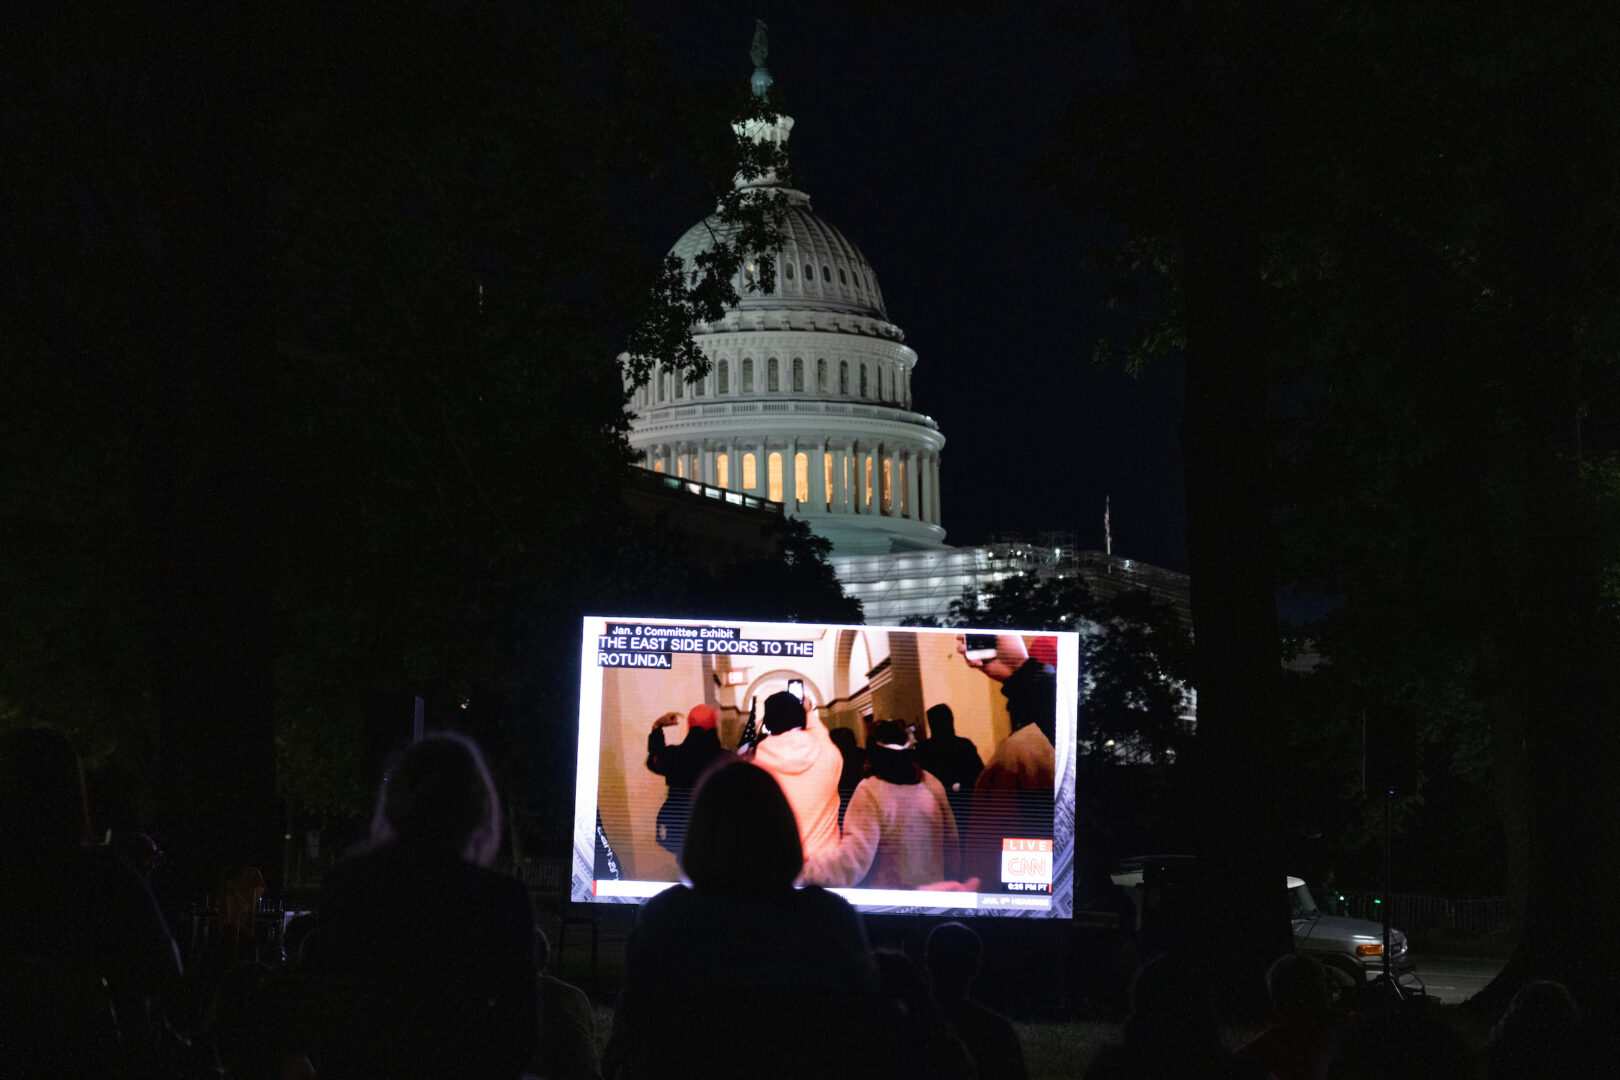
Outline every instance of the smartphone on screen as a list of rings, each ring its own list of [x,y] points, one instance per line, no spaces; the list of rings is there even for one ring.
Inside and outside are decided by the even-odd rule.
[[[994,658],[996,654],[996,634],[965,634],[966,657],[973,660],[986,661]]]

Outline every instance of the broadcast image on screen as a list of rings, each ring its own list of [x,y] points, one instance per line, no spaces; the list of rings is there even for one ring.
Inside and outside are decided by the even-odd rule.
[[[738,754],[772,773],[794,811],[806,857],[802,881],[834,890],[864,911],[1071,917],[1079,642],[1073,633],[1021,632],[680,620],[639,617],[588,617],[583,630],[572,898],[578,902],[638,903],[683,880],[679,863],[696,783],[718,759]]]

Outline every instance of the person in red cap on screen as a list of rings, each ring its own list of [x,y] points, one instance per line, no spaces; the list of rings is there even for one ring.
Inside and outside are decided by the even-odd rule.
[[[837,851],[840,840],[838,784],[844,761],[823,723],[799,697],[787,690],[770,695],[765,701],[762,728],[765,737],[756,745],[752,760],[772,775],[784,793],[797,819],[805,860]]]
[[[656,720],[648,736],[647,769],[666,778],[669,793],[656,818],[657,840],[660,845],[679,856],[684,844],[694,789],[697,782],[717,759],[727,753],[720,744],[717,730],[718,714],[710,705],[699,703],[686,714],[688,729],[685,739],[678,744],[666,745],[664,729],[677,723],[682,718],[679,712],[665,713]]]

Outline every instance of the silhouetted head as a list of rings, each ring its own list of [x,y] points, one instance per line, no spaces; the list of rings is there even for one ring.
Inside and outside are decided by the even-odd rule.
[[[1478,1075],[1476,1056],[1468,1040],[1453,1028],[1449,1016],[1427,999],[1407,999],[1372,1013],[1361,1015],[1342,1028],[1326,1058],[1321,1074],[1329,1080],[1471,1080]]]
[[[795,815],[773,776],[749,762],[729,759],[710,772],[700,783],[695,796],[687,835],[680,858],[681,867],[696,890],[719,894],[758,894],[791,888],[803,865],[803,852]]]
[[[65,852],[93,843],[81,761],[67,735],[44,727],[10,731],[0,736],[0,844],[40,853]]]
[[[948,704],[940,703],[928,709],[926,713],[930,736],[948,738],[954,735],[954,714]]]
[[[1266,982],[1273,1009],[1278,1018],[1325,1024],[1330,1020],[1331,1002],[1326,973],[1319,961],[1302,954],[1288,954],[1276,960],[1267,971]]]
[[[438,732],[427,735],[402,753],[387,771],[380,789],[372,826],[372,839],[375,844],[393,840],[456,855],[482,866],[491,866],[500,847],[501,817],[493,782],[480,750],[472,740],[458,733]]]
[[[1147,961],[1137,969],[1130,990],[1130,1012],[1123,1026],[1126,1043],[1177,1057],[1193,1057],[1220,1049],[1219,1034],[1213,1011],[1203,990],[1176,959],[1167,955],[1160,955]]]
[[[715,730],[718,722],[718,714],[715,709],[705,704],[700,704],[693,706],[687,715],[688,729],[702,729]]]
[[[1549,980],[1536,980],[1527,983],[1518,990],[1488,1037],[1486,1052],[1496,1075],[1509,1077],[1559,1074],[1556,1065],[1568,1062],[1571,1056],[1571,1045],[1580,1016],[1574,998],[1563,984]]]
[[[798,697],[787,691],[781,691],[767,697],[764,704],[763,724],[771,734],[780,734],[790,730],[806,727],[806,714],[803,703]]]
[[[878,971],[880,995],[885,998],[902,1006],[909,1014],[924,1016],[931,1015],[936,1009],[925,975],[918,964],[900,950],[886,947],[872,949],[872,957]]]
[[[839,727],[830,731],[829,736],[831,740],[843,756],[848,757],[858,751],[858,742],[854,731],[848,728]]]
[[[893,720],[880,723],[873,728],[868,745],[868,759],[871,775],[888,782],[898,784],[917,784],[921,778],[921,771],[916,761],[915,746],[906,727]]]
[[[969,987],[979,971],[982,958],[982,941],[974,930],[961,922],[953,921],[938,925],[929,933],[926,944],[927,965],[937,993],[948,996],[965,996]]]

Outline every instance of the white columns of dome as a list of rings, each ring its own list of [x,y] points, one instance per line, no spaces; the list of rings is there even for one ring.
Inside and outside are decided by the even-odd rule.
[[[921,502],[921,513],[918,519],[926,523],[932,523],[934,514],[934,493],[932,485],[932,472],[935,455],[931,452],[924,452],[920,457],[918,471],[919,495]]]
[[[881,444],[878,448],[878,456],[872,466],[872,503],[883,517],[898,517],[901,510],[900,493],[895,484],[899,481],[899,468],[894,460],[894,448],[887,444]],[[888,505],[883,504],[883,492],[887,487],[889,496]],[[882,483],[886,476],[888,484]]]
[[[853,444],[855,453],[852,479],[855,489],[853,494],[854,512],[858,515],[867,515],[872,511],[867,499],[867,465],[870,451],[868,446],[862,440],[855,440]]]
[[[869,507],[870,513],[876,516],[884,516],[885,512],[883,507],[882,490],[883,462],[888,449],[881,443],[877,443],[872,448],[870,453],[871,465],[871,499]]]
[[[909,450],[906,455],[905,476],[906,504],[906,516],[914,520],[921,520],[921,508],[919,495],[921,488],[919,477],[921,454],[915,450]]]
[[[925,520],[931,524],[937,523],[937,496],[936,477],[938,454],[931,452],[927,456],[921,477],[927,486],[927,516]]]
[[[941,524],[940,486],[939,477],[939,456],[936,452],[932,457],[930,470],[931,486],[931,494],[932,524]]]
[[[808,464],[809,470],[809,492],[810,498],[807,510],[813,513],[822,513],[827,509],[826,466],[827,442],[824,438],[816,443],[813,458]]]
[[[832,489],[829,509],[832,513],[847,513],[847,485],[848,453],[847,446],[832,446]]]
[[[904,517],[909,515],[909,505],[906,498],[906,479],[908,471],[906,467],[909,451],[902,448],[893,452],[894,464],[891,471],[891,514],[896,517]]]
[[[876,456],[872,462],[872,508],[885,517],[893,513],[897,503],[894,497],[894,447],[881,441]],[[887,473],[889,480],[889,503],[888,508],[883,507],[883,476]],[[886,460],[889,464],[887,471],[883,466]]]
[[[797,470],[798,438],[789,438],[784,461],[784,502],[791,510],[798,511],[802,506],[798,499]]]
[[[891,463],[889,471],[890,483],[890,515],[896,517],[902,517],[905,511],[903,471],[904,451],[898,448],[890,448],[888,452]]]
[[[838,496],[836,509],[839,513],[848,514],[853,512],[853,503],[851,493],[851,480],[853,469],[854,453],[853,440],[844,443],[839,449],[839,469],[835,476]]]
[[[714,486],[714,453],[710,444],[706,441],[699,443],[699,480],[705,485]]]
[[[762,437],[757,440],[755,447],[755,485],[750,492],[762,498],[769,498],[769,477],[768,442]]]

